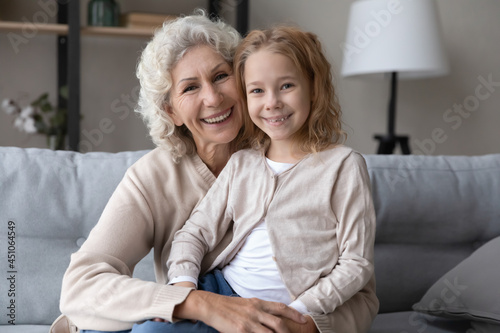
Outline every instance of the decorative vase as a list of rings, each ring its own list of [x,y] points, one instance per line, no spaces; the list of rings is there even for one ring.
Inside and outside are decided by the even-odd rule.
[[[88,4],[88,26],[119,26],[119,7],[115,0],[91,0]]]
[[[64,150],[65,148],[65,135],[60,134],[62,135],[52,134],[54,135],[48,135],[47,138],[47,144],[49,149],[54,150]]]

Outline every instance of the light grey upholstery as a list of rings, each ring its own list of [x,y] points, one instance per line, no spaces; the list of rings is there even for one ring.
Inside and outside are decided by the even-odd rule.
[[[425,320],[425,330],[417,330],[424,326],[415,323],[416,313],[408,312],[411,308],[439,278],[467,257],[477,248],[500,234],[500,154],[470,157],[458,156],[393,156],[373,155],[365,156],[369,170],[377,218],[377,228],[375,250],[375,268],[377,283],[377,292],[380,302],[380,314],[374,324],[371,332],[449,332],[434,326],[434,322]],[[461,329],[455,332],[465,332],[469,324],[463,321]],[[436,321],[442,327],[446,327],[446,322]],[[413,322],[413,330],[406,326]],[[390,327],[401,327],[391,331]],[[401,326],[396,325],[399,320]]]
[[[417,314],[411,311],[412,304],[418,301],[433,283],[482,244],[500,234],[500,155],[473,157],[434,157],[366,155],[377,214],[377,233],[375,249],[377,292],[381,302],[381,313],[374,322],[372,333],[420,332]],[[0,332],[47,332],[50,324],[59,314],[58,304],[62,277],[69,263],[70,255],[77,250],[97,221],[107,201],[127,168],[147,152],[97,153],[82,154],[73,152],[0,147],[0,266],[3,281],[0,285]],[[464,332],[470,326],[467,321],[452,322],[431,317],[436,320],[425,319],[425,333],[450,332]],[[10,283],[5,283],[9,271],[15,271],[15,326],[8,325],[8,307],[12,298],[8,296]],[[15,255],[14,270],[8,267],[8,221],[15,222]],[[134,275],[149,280],[154,280],[152,258],[149,256],[137,266]]]
[[[15,300],[15,322],[18,332],[36,332],[33,327],[26,327],[22,325],[49,325],[59,316],[59,300],[62,277],[69,263],[71,253],[77,251],[97,221],[105,205],[127,168],[146,152],[100,153],[81,154],[67,151],[54,151],[42,149],[25,149],[6,147],[0,147],[0,267],[2,274],[2,283],[0,283],[0,325],[8,325],[10,310],[7,309],[11,300]],[[8,266],[8,221],[15,222],[15,259],[13,269]],[[10,284],[4,282],[8,271],[15,271],[15,297],[8,297]],[[151,280],[154,276],[151,258],[147,258],[151,264],[143,263],[146,267],[138,268],[142,276]],[[0,326],[0,331],[4,333],[9,327]]]

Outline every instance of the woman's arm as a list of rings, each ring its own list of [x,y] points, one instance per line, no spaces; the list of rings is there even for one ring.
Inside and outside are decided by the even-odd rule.
[[[295,310],[281,303],[263,301],[255,298],[249,299],[234,297],[223,296],[204,291],[193,290],[182,304],[176,306],[174,312],[174,317],[187,319],[200,320],[209,325],[222,332],[233,332],[237,333],[250,332],[270,332],[283,333],[316,332],[313,330],[308,331],[296,330],[305,327],[311,327],[312,321],[309,317],[305,317]]]
[[[184,196],[177,201],[165,199],[162,193],[167,190],[175,200],[177,193],[184,193],[187,185],[183,182],[175,183],[163,179],[151,178],[153,174],[176,175],[186,169],[183,165],[168,166],[169,159],[160,160],[157,153],[132,172],[128,172],[109,201],[99,221],[80,250],[73,255],[63,281],[60,304],[61,311],[81,329],[89,329],[113,331],[130,329],[135,322],[155,318],[172,320],[174,309],[178,310],[178,304],[189,305],[184,312],[176,313],[179,318],[202,320],[208,318],[224,318],[227,306],[236,311],[239,305],[233,299],[218,302],[219,306],[214,306],[207,302],[192,306],[196,301],[195,294],[190,289],[167,285],[162,281],[158,283],[131,278],[135,266],[150,250],[157,236],[160,243],[166,245],[161,236],[164,232],[166,237],[180,228],[173,223],[181,218],[177,215],[186,213],[182,221],[186,220],[198,200],[186,202]],[[299,314],[289,315],[291,309],[277,309],[258,302],[251,312],[247,311],[242,322],[260,323],[259,318],[266,315],[273,317],[273,313],[294,318]],[[155,226],[151,209],[159,209],[163,212],[160,219],[162,223]],[[146,176],[147,189],[151,195],[145,192],[146,187],[141,183]],[[193,179],[188,174],[174,179]],[[166,213],[176,214],[177,218],[169,218]],[[227,321],[221,320],[221,325],[229,325]],[[252,311],[261,313],[256,318]],[[205,317],[197,318],[201,313],[205,313]],[[190,302],[183,303],[189,295]],[[158,227],[168,228],[159,232]],[[151,170],[151,166],[157,166],[157,170]],[[167,205],[174,206],[175,209],[169,209]],[[289,333],[285,329],[277,332]],[[158,268],[165,264],[158,263]],[[214,298],[223,296],[210,295]],[[199,312],[198,305],[203,311]],[[161,279],[161,267],[159,273]]]
[[[109,201],[100,219],[79,251],[72,255],[71,261],[63,280],[60,304],[61,311],[65,314],[81,329],[115,330],[129,329],[135,322],[154,317],[170,317],[174,306],[182,302],[190,291],[186,289],[132,278],[133,268],[150,250],[153,244],[155,229],[149,203],[140,189],[141,185],[137,181],[135,176],[127,173]]]

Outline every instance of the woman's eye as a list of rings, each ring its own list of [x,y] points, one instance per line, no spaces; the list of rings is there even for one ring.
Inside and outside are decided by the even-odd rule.
[[[292,85],[294,84],[288,83],[286,85],[285,83],[282,87],[283,90],[288,89],[294,86]]]
[[[223,79],[229,76],[227,73],[222,73],[215,76],[215,81],[218,81]]]
[[[185,88],[184,87],[183,93],[185,93],[193,90],[196,89],[196,86],[189,86]]]

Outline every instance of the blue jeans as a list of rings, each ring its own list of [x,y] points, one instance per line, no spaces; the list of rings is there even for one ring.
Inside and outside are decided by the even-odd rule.
[[[218,331],[200,321],[194,323],[186,320],[174,323],[162,322],[154,322],[150,320],[141,323],[135,324],[131,330],[121,331],[113,333],[169,333],[173,332],[178,333],[217,333]],[[221,271],[216,269],[199,278],[198,284],[198,290],[202,290],[211,292],[226,296],[238,296],[225,280]],[[104,331],[82,330],[81,333],[108,333]]]

